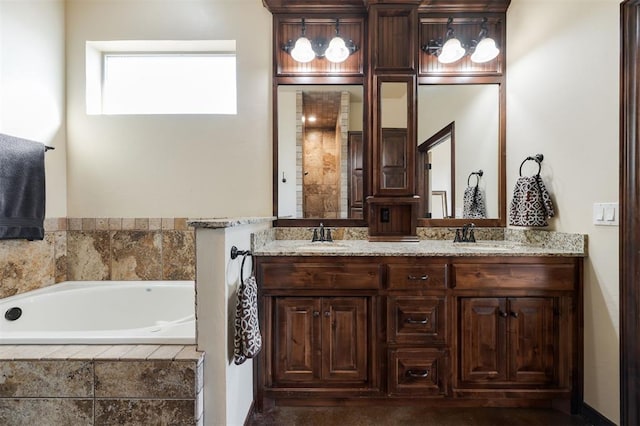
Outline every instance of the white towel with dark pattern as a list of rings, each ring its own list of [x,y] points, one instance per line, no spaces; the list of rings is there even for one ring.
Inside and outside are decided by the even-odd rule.
[[[235,331],[234,340],[234,363],[237,365],[244,363],[247,359],[252,358],[258,354],[262,346],[262,340],[259,327],[258,316],[257,285],[256,278],[252,275],[245,280],[241,282],[238,291],[236,307],[236,312],[234,324]]]
[[[514,192],[509,211],[509,225],[515,226],[536,227],[543,227],[548,225],[547,219],[555,216],[554,207],[551,198],[539,174],[538,175],[527,177],[519,177],[514,188]]]
[[[485,195],[483,190],[477,185],[466,187],[463,198],[463,218],[478,219],[487,218]]]

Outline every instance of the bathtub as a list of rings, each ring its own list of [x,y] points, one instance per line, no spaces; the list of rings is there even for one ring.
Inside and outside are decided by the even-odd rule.
[[[69,281],[0,300],[0,344],[195,344],[195,286],[193,281]]]

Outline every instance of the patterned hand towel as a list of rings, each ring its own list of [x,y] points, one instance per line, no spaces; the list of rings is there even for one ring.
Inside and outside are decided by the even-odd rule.
[[[463,218],[478,219],[485,218],[487,217],[486,210],[486,204],[484,191],[476,185],[477,186],[470,186],[465,189],[463,201]]]
[[[243,281],[242,279],[239,287],[236,308],[236,314],[234,324],[235,331],[234,340],[234,362],[237,366],[243,363],[249,358],[252,358],[258,354],[261,349],[262,343],[258,320],[257,295],[257,282],[253,275]]]
[[[513,198],[510,205],[509,216],[509,224],[514,226],[541,227],[548,225],[547,220],[555,215],[554,208],[551,198],[539,174],[538,175],[527,177],[519,177],[516,183],[514,190]]]
[[[17,239],[40,240],[44,239],[45,195],[44,144],[7,135],[0,133],[0,239]]]

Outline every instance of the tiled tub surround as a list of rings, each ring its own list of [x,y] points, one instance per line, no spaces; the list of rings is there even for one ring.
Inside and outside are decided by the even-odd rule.
[[[6,297],[63,281],[110,280],[195,280],[195,232],[187,226],[185,218],[50,218],[45,220],[45,239],[41,241],[0,240],[0,298]]]
[[[202,391],[203,387],[203,353],[196,351],[195,346],[167,345],[134,345],[100,346],[67,345],[61,346],[45,345],[0,346],[0,424],[5,426],[24,425],[98,425],[131,424],[203,425]]]

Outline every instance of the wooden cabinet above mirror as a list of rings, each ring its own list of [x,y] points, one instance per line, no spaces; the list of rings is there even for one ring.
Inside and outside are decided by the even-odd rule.
[[[505,136],[506,132],[504,83],[506,79],[505,37],[507,0],[271,0],[262,0],[273,15],[273,23],[274,213],[278,218],[276,226],[316,226],[321,222],[329,226],[368,226],[371,232],[415,235],[415,226],[457,226],[470,221],[459,214],[464,204],[462,198],[467,181],[460,176],[482,169],[485,174],[482,180],[490,206],[485,219],[472,219],[477,226],[506,226]],[[429,139],[423,118],[442,103],[442,93],[436,94],[428,89],[454,87],[481,88],[484,84],[494,89],[491,117],[485,129],[491,136],[477,134],[457,139],[461,150],[449,156],[450,192],[445,203],[440,188],[419,189],[425,173],[421,173],[420,145]],[[333,156],[334,169],[324,172],[325,161],[305,184],[313,160],[302,165],[305,140],[297,135],[304,127],[296,117],[304,115],[299,105],[294,111],[284,109],[286,103],[291,109],[292,90],[301,94],[320,88],[338,93],[351,91],[352,87],[359,87],[362,93],[358,119],[349,111],[347,133],[340,124],[341,144]],[[433,49],[422,49],[426,45],[446,41],[449,26],[466,45],[474,45],[485,33],[494,39],[500,50],[498,57],[482,64],[472,62],[468,54],[453,64],[441,64]],[[350,54],[344,62],[334,63],[323,56],[329,41],[337,33],[351,45]],[[315,48],[315,55],[308,63],[293,60],[291,49],[303,32]],[[384,100],[383,92],[392,91],[398,83],[406,84],[405,96],[396,104],[405,103],[401,110]],[[395,229],[395,217],[384,223],[372,224],[369,216],[376,215],[382,218],[396,203],[404,222]],[[324,184],[324,175],[334,175],[330,200],[323,199],[316,190]],[[449,121],[432,125],[439,126],[432,134],[454,121],[460,134],[465,133],[463,119],[450,112]],[[386,115],[406,117],[406,126],[390,125],[385,119]],[[431,193],[438,193],[438,216],[425,217],[432,209]],[[466,108],[457,115],[463,117],[473,116],[474,102],[463,102]],[[483,164],[472,165],[460,160],[483,157]],[[493,139],[495,143],[486,149],[476,139]],[[366,199],[372,200],[373,211],[367,207]],[[289,123],[285,117],[295,117]],[[416,202],[420,194],[424,200]]]

